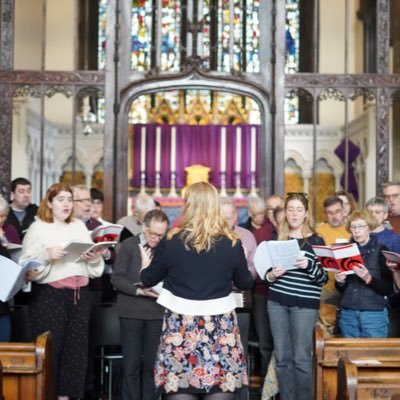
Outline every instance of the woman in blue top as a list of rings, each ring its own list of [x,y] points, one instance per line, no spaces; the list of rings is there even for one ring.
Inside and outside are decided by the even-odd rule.
[[[274,343],[274,349],[277,361],[276,370],[280,392],[280,399],[285,400],[313,400],[312,358],[313,338],[314,328],[318,318],[321,288],[327,281],[327,277],[312,249],[312,245],[323,245],[325,241],[312,230],[311,219],[307,195],[303,193],[289,193],[285,201],[284,212],[278,230],[278,240],[297,239],[304,255],[298,259],[295,265],[297,268],[289,271],[280,266],[275,266],[267,271],[266,280],[269,286],[268,301],[268,312]]]
[[[160,346],[156,362],[155,379],[158,391],[166,394],[167,399],[194,400],[199,398],[211,400],[232,400],[235,392],[248,384],[243,346],[241,342],[235,313],[236,297],[232,291],[234,286],[242,290],[251,288],[253,281],[251,274],[248,270],[243,247],[237,235],[230,229],[220,209],[219,196],[215,188],[210,184],[202,182],[191,185],[186,192],[186,200],[178,226],[170,231],[166,238],[157,247],[151,265],[141,271],[141,280],[145,286],[150,287],[163,280],[163,288],[158,299],[159,303],[166,308]],[[144,256],[143,268],[149,263]]]

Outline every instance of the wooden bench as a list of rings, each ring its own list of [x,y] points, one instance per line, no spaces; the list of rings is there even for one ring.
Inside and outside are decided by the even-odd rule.
[[[9,400],[54,400],[53,389],[51,349],[52,342],[50,331],[38,336],[35,343],[18,343],[0,342],[0,361],[3,367],[3,377],[2,382],[4,399]]]
[[[0,400],[4,400],[3,394],[3,390],[2,381],[3,381],[2,374],[2,365],[0,360]]]
[[[315,332],[315,371],[316,399],[321,400],[336,400],[337,390],[337,369],[339,358],[346,357],[351,360],[368,360],[372,359],[384,362],[400,362],[400,338],[390,338],[386,339],[370,338],[346,338],[328,337],[321,327],[317,325]]]
[[[360,364],[352,362],[348,357],[339,358],[337,373],[337,400],[375,400],[379,399],[386,400],[395,398],[400,395],[400,361],[385,361],[375,364],[367,361]]]

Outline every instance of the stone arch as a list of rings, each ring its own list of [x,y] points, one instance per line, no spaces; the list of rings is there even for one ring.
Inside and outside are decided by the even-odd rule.
[[[248,81],[244,78],[225,77],[223,78],[209,74],[195,68],[178,75],[144,79],[129,84],[121,91],[119,112],[118,117],[114,153],[112,162],[115,172],[120,165],[127,166],[127,154],[126,150],[128,142],[128,114],[131,102],[142,95],[170,90],[189,89],[201,89],[230,92],[252,98],[258,105],[261,117],[261,136],[259,153],[261,164],[260,170],[267,173],[260,177],[261,192],[263,196],[271,195],[276,189],[277,183],[283,176],[283,157],[277,158],[275,154],[283,154],[283,131],[275,134],[273,139],[272,119],[270,112],[270,95],[262,86]],[[126,203],[128,182],[127,174],[122,174],[115,184],[114,192],[120,194],[115,199],[115,210],[124,210]],[[111,154],[105,152],[105,161],[107,165]]]

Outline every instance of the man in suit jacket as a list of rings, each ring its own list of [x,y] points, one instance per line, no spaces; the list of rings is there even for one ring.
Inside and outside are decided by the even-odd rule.
[[[154,399],[155,390],[153,370],[160,338],[164,308],[156,303],[158,293],[152,288],[146,288],[140,285],[140,272],[142,265],[142,259],[140,249],[140,245],[154,249],[165,235],[169,224],[168,218],[162,211],[155,209],[150,211],[145,215],[142,226],[142,233],[136,236],[131,236],[122,242],[115,261],[113,274],[111,278],[115,289],[118,293],[117,298],[117,308],[120,318],[124,374],[123,379],[122,400],[150,400]]]

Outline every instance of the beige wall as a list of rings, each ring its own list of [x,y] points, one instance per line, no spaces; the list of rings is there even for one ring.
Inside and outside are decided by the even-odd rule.
[[[345,73],[345,0],[320,0],[320,51],[319,68],[321,73]],[[347,73],[361,73],[363,68],[363,29],[361,21],[358,20],[356,14],[359,7],[359,0],[349,0],[349,19],[348,26],[349,32]],[[320,123],[328,126],[344,123],[344,106],[338,102],[320,102]],[[349,120],[355,118],[358,114],[362,112],[362,101],[358,101],[353,102],[349,102]]]
[[[74,70],[74,52],[75,0],[46,0],[46,20],[45,33],[46,37],[45,56],[45,70]],[[40,70],[42,55],[42,34],[42,0],[16,0],[15,5],[15,26],[14,65],[15,69]],[[45,100],[45,114],[47,119],[53,122],[72,124],[72,100],[62,95],[57,95]],[[29,105],[38,112],[37,104],[28,98]]]

